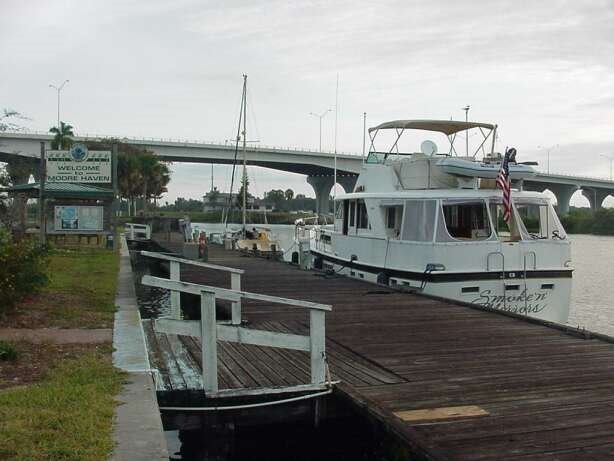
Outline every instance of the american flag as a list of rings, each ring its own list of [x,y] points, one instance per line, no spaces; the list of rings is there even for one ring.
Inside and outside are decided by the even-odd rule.
[[[509,160],[515,158],[516,149],[512,148],[507,149],[496,180],[497,186],[503,190],[503,202],[504,210],[503,219],[508,223],[510,222],[512,209],[511,204],[511,181],[509,173]]]

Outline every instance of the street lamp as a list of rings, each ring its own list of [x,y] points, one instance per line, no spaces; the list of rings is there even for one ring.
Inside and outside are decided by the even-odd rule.
[[[612,181],[612,166],[614,158],[613,156],[611,156],[604,154],[599,154],[603,157],[609,160],[610,173],[609,178],[610,176],[610,181]]]
[[[468,105],[464,107],[461,109],[465,111],[465,121],[468,122],[468,113],[470,109],[470,106]],[[466,155],[468,158],[468,141],[469,137],[467,132],[465,132],[466,142]]]
[[[555,145],[549,147],[541,146],[538,145],[537,148],[540,149],[546,149],[547,153],[547,174],[550,174],[550,152],[554,149],[558,148],[559,146],[559,144],[555,144]]]
[[[327,110],[320,114],[315,113],[311,112],[308,114],[319,118],[319,152],[322,152],[322,119],[330,112],[332,112],[332,109],[327,109]]]
[[[62,84],[57,86],[52,84],[48,84],[50,88],[54,88],[57,92],[57,127],[59,131],[60,129],[60,93],[63,88],[65,84],[69,82],[68,78]]]

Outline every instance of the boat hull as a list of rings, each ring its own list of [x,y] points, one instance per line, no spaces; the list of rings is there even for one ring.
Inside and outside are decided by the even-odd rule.
[[[312,255],[316,261],[315,268],[320,264],[322,269],[331,270],[338,274],[372,283],[383,284],[392,288],[418,292],[423,294],[476,305],[486,308],[563,324],[567,322],[569,311],[569,301],[571,293],[572,270],[543,270],[527,271],[526,277],[518,272],[502,272],[422,273],[389,269],[342,260],[330,254],[312,249]]]

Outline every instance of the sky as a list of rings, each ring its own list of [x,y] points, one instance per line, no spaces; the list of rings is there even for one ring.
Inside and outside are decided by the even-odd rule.
[[[336,108],[322,119],[323,150],[334,150],[336,118],[338,152],[362,152],[363,112],[370,127],[387,120],[419,118],[464,119],[463,107],[470,104],[469,119],[499,124],[498,150],[514,145],[521,160],[537,160],[544,171],[549,147],[551,172],[609,178],[610,161],[601,154],[614,157],[614,0],[532,1],[515,0],[429,1],[297,1],[109,0],[0,0],[0,108],[14,108],[30,118],[24,125],[31,130],[45,130],[56,124],[57,92],[48,86],[69,79],[61,94],[61,119],[72,123],[76,133],[216,141],[223,142],[236,136],[243,73],[248,75],[248,139],[267,145],[318,148],[319,118],[309,115]],[[178,196],[198,198],[211,188],[211,167],[200,164],[175,164],[166,200],[172,201]],[[293,188],[297,194],[315,195],[303,176],[252,167],[250,171],[251,191],[257,195],[274,188]],[[213,184],[224,190],[229,186],[229,168],[216,165]],[[582,198],[574,196],[574,205],[588,204]]]

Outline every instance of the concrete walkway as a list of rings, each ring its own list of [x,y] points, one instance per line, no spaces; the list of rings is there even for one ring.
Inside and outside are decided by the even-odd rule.
[[[112,329],[66,329],[46,328],[34,329],[12,328],[0,328],[0,340],[17,341],[25,341],[33,343],[37,343],[72,344],[70,343],[85,344],[98,344],[112,341]]]
[[[113,361],[115,366],[128,372],[128,381],[119,397],[121,404],[117,407],[114,429],[114,440],[116,444],[111,460],[116,461],[152,461],[169,459],[153,381],[151,374],[135,292],[129,253],[125,237],[121,237],[120,266],[116,304],[119,308],[115,316],[113,339],[114,348]]]

